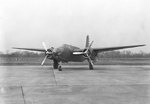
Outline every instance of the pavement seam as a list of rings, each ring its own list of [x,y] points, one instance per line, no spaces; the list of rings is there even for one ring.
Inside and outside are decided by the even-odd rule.
[[[57,82],[55,74],[53,67],[52,69],[54,78],[56,86],[57,86]]]
[[[24,103],[25,104],[26,104],[25,97],[23,89],[22,85],[21,87],[20,85],[21,89],[22,95]]]

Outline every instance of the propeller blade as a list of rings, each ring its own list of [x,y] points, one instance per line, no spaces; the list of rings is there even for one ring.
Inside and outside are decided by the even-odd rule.
[[[47,58],[48,55],[47,54],[41,64],[43,66],[44,63]]]
[[[42,42],[43,48],[44,46],[45,51],[47,51],[47,48],[45,42]]]
[[[91,47],[93,43],[93,40],[87,48],[85,52],[86,54],[88,51]]]
[[[90,57],[88,56],[90,55],[87,55],[88,59],[88,61],[93,67],[93,63]]]
[[[90,49],[94,41],[92,41],[89,46]]]

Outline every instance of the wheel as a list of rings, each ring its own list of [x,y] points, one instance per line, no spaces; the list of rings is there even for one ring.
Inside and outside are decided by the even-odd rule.
[[[55,60],[53,60],[54,64],[53,62],[53,68],[56,69],[58,68],[58,62]]]
[[[60,71],[62,71],[62,69],[60,65],[58,67],[59,72]]]

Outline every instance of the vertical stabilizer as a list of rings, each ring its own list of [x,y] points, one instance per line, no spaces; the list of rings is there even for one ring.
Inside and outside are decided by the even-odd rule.
[[[87,48],[89,45],[89,35],[87,35],[86,40],[85,48]]]

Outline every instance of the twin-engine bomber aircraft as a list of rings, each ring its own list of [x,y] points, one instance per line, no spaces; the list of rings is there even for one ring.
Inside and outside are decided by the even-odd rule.
[[[55,69],[59,69],[57,70],[62,71],[61,64],[63,62],[70,62],[68,61],[77,62],[82,62],[86,60],[88,61],[89,65],[89,69],[93,70],[93,63],[96,59],[96,58],[100,52],[116,50],[120,49],[129,48],[145,46],[146,45],[139,45],[123,46],[115,47],[99,48],[91,48],[91,47],[93,43],[93,40],[90,44],[89,39],[89,35],[87,35],[86,40],[85,48],[83,49],[81,49],[77,47],[70,45],[65,44],[60,47],[59,47],[55,49],[53,47],[49,48],[47,48],[44,42],[42,43],[44,48],[44,49],[25,48],[15,48],[14,46],[14,49],[18,49],[25,50],[34,51],[43,52],[45,53],[45,57],[41,64],[42,65],[43,65],[46,59],[50,59],[53,60],[53,68]]]

